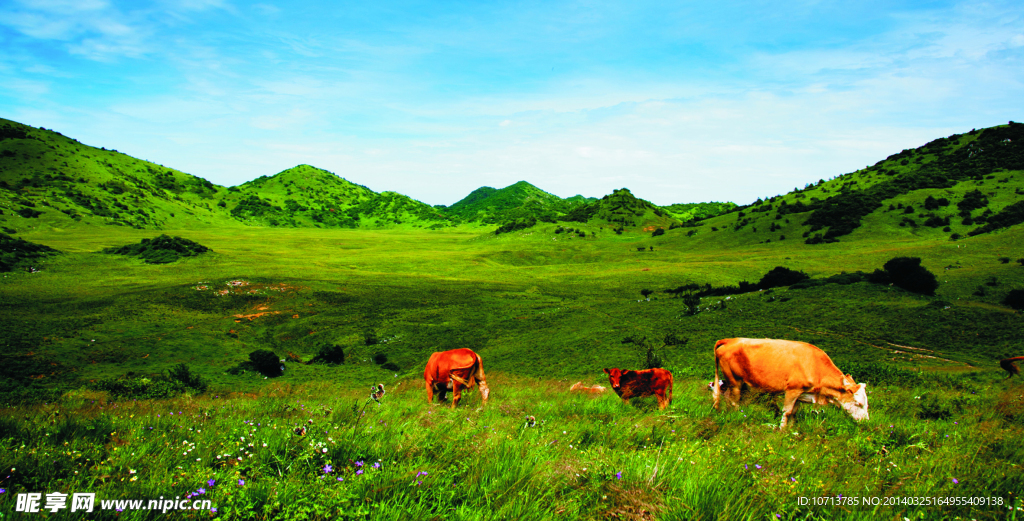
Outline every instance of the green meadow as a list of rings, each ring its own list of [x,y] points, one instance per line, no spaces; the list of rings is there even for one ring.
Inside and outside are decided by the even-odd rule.
[[[943,164],[988,135],[976,132],[892,156],[877,165],[740,207],[727,203],[657,207],[622,190],[601,199],[559,199],[525,183],[481,191],[450,208],[430,207],[390,191],[379,194],[306,165],[231,189],[31,127],[6,127],[0,160],[4,271],[0,277],[0,518],[15,518],[18,494],[60,492],[97,494],[94,513],[60,510],[37,515],[57,519],[610,519],[1015,519],[1024,504],[1024,384],[998,367],[1001,359],[1024,355],[1015,291],[1024,289],[1024,227],[1012,222],[1024,188],[1015,148],[977,174]],[[714,377],[713,343],[730,336],[805,340],[826,350],[838,367],[868,385],[870,420],[856,423],[838,408],[801,408],[788,430],[779,431],[781,397],[749,394],[738,411],[714,411],[707,385]],[[464,347],[480,353],[492,392],[487,404],[470,391],[458,408],[426,403],[422,372],[430,353]],[[613,393],[584,397],[567,392],[572,383],[608,385],[603,367],[642,368],[656,361],[675,375],[673,404],[660,412],[652,396],[624,404]],[[869,277],[896,257],[915,257],[939,282],[934,294],[920,294]],[[695,288],[720,289],[758,281],[777,266],[804,273],[810,279],[787,286],[697,296]],[[142,250],[162,233],[206,246],[144,257],[101,252]],[[207,501],[213,510],[153,512],[126,502],[161,498]],[[259,350],[285,360],[283,375],[261,373]],[[38,254],[14,237],[59,251]],[[376,383],[388,390],[379,403],[368,398]]]
[[[998,258],[1022,255],[1018,230],[956,242],[906,239],[899,245],[849,241],[811,247],[798,242],[719,249],[709,245],[688,248],[686,235],[615,234],[602,230],[586,238],[553,233],[554,224],[502,236],[468,231],[336,230],[233,228],[175,231],[213,250],[163,266],[97,251],[155,235],[146,230],[95,228],[21,236],[66,252],[45,261],[38,272],[12,271],[3,280],[5,366],[22,368],[24,385],[9,391],[0,437],[4,440],[3,510],[12,513],[17,492],[89,491],[104,499],[146,499],[204,492],[218,512],[176,512],[175,516],[232,519],[716,519],[1007,518],[1024,485],[1019,439],[1024,425],[1019,377],[1007,382],[996,361],[1020,353],[1020,314],[971,293],[995,276],[992,294],[1024,286],[1024,266]],[[779,398],[752,396],[739,412],[714,412],[706,385],[713,376],[713,342],[735,336],[800,339],[824,348],[841,369],[868,383],[871,420],[857,424],[837,408],[798,411],[793,429],[778,432]],[[754,281],[776,265],[801,270],[815,278],[879,267],[893,255],[918,255],[941,282],[934,297],[867,282],[787,288],[703,299],[695,316],[665,290],[689,283]],[[457,410],[425,403],[421,370],[430,352],[468,346],[482,355],[493,393],[485,407],[472,392]],[[567,393],[572,382],[605,383],[603,367],[642,367],[649,347],[675,375],[675,402],[662,412],[649,397],[625,406],[614,394],[586,398]],[[103,382],[155,380],[181,362],[210,383],[206,392],[162,397],[120,396],[100,386]],[[840,497],[999,497],[1005,506],[800,506],[800,498]],[[271,378],[240,367],[259,348],[289,359],[283,376]],[[325,344],[344,347],[344,365],[306,364]],[[389,390],[380,404],[367,401],[369,387],[380,382]],[[157,518],[155,511],[125,511],[127,518]]]

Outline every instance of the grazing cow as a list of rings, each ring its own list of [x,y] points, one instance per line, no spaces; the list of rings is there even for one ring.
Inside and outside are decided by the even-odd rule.
[[[601,394],[606,391],[606,387],[598,385],[596,385],[589,387],[583,386],[581,382],[577,382],[570,387],[570,392],[576,392],[588,394]]]
[[[856,420],[867,420],[869,416],[865,383],[857,384],[851,375],[844,375],[824,352],[811,344],[784,340],[733,338],[718,341],[715,346],[716,372],[714,384],[718,382],[720,370],[727,389],[725,393],[727,401],[737,408],[743,384],[768,392],[785,394],[782,420],[780,427],[785,427],[798,400],[821,405],[831,403],[842,407]],[[714,407],[718,409],[723,385],[713,385]]]
[[[1014,362],[1020,360],[1024,360],[1024,356],[1016,357],[1004,359],[1000,361],[1000,367],[1008,372],[1007,378],[1010,378],[1015,375],[1020,373],[1019,369]]]
[[[479,384],[482,399],[485,404],[489,395],[489,388],[486,382],[481,358],[473,351],[467,348],[463,348],[442,352],[436,352],[432,354],[427,363],[424,374],[428,403],[432,403],[434,392],[439,393],[439,400],[443,401],[449,389],[453,392],[452,409],[457,405],[461,397],[462,388],[471,388],[475,383]]]
[[[617,368],[609,369],[605,368],[604,372],[608,374],[610,383],[614,392],[622,398],[624,403],[628,403],[629,399],[633,397],[644,397],[654,395],[658,398],[659,409],[664,409],[672,402],[673,380],[671,372],[660,368],[649,369],[637,371],[629,370],[624,371]]]

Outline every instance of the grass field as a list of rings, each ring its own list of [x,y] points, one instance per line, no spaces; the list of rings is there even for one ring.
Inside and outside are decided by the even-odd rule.
[[[1021,227],[953,242],[897,228],[884,242],[862,237],[809,247],[801,241],[719,243],[711,221],[690,238],[679,228],[659,237],[579,224],[589,237],[554,233],[555,224],[495,236],[467,226],[442,231],[215,228],[161,231],[200,242],[214,251],[161,266],[97,251],[155,236],[154,231],[92,226],[21,233],[20,237],[66,252],[40,264],[38,273],[9,272],[0,281],[7,407],[0,422],[0,467],[16,469],[0,476],[0,513],[13,516],[15,494],[27,492],[94,492],[104,500],[184,496],[202,487],[217,511],[173,515],[229,519],[1013,519],[1024,484],[1021,470],[1024,386],[998,369],[999,358],[1023,355],[1020,314],[999,303],[1009,290],[1024,287],[1024,266],[999,259],[1024,257]],[[798,412],[794,428],[779,433],[777,400],[756,396],[738,412],[714,412],[706,385],[714,373],[711,349],[717,339],[739,336],[799,339],[823,347],[840,368],[869,384],[871,420],[857,424],[838,409]],[[878,268],[895,256],[917,256],[940,280],[932,298],[864,281],[705,298],[696,316],[664,291],[688,283],[723,285],[757,280],[776,265],[801,270],[816,278]],[[424,403],[422,368],[430,352],[468,346],[482,355],[493,395],[485,408],[472,393],[456,411]],[[639,368],[650,346],[676,376],[675,403],[659,412],[650,398],[625,406],[613,395],[591,398],[567,395],[572,382],[605,383],[603,367]],[[103,383],[153,381],[180,362],[210,382],[208,391],[163,399],[120,396],[101,390]],[[1000,497],[1003,507],[800,507],[799,497]],[[346,363],[337,366],[288,362],[284,376],[267,379],[241,364],[258,348],[307,362],[330,344],[344,347]],[[382,381],[389,391],[380,405],[367,402],[365,389]],[[157,518],[157,512],[126,511],[119,518]],[[538,426],[525,427],[525,416],[535,416]],[[78,518],[64,510],[56,518]]]

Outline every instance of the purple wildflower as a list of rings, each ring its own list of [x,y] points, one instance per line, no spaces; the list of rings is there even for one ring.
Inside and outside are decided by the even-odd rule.
[[[339,477],[338,476],[337,481],[342,482],[340,481],[344,481],[344,478],[343,477]]]
[[[956,478],[952,478],[952,482],[955,484],[958,484],[959,482]]]
[[[373,464],[373,468],[378,469],[382,466],[381,465],[380,462],[376,462]]]
[[[622,478],[622,472],[620,471],[616,473],[616,479],[621,480]]]
[[[328,464],[324,466],[323,470],[325,474],[331,473],[333,469],[331,465],[329,464]]]
[[[363,474],[363,470],[361,469],[360,469],[356,471],[355,475],[359,475]]]
[[[212,478],[207,481],[208,486],[213,487],[215,484],[215,479]]]
[[[238,484],[240,486],[244,486],[245,484],[245,483],[244,479],[239,479]]]
[[[795,477],[791,477],[791,481],[796,482],[797,482],[797,479]]]
[[[761,469],[762,468],[761,465],[757,464],[755,464],[755,468],[757,469]]]
[[[356,461],[355,464],[358,467],[362,467],[364,463],[363,461]]]
[[[206,489],[201,487],[196,491],[196,494],[201,495],[206,493]]]

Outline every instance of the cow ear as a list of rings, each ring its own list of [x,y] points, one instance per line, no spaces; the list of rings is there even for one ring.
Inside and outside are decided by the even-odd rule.
[[[611,373],[611,372],[608,368],[604,368],[603,370],[605,373],[610,375]]]

